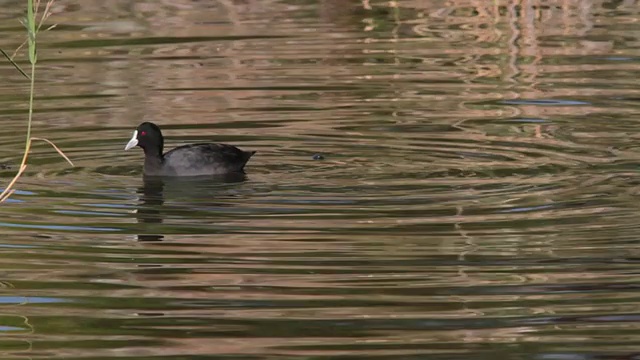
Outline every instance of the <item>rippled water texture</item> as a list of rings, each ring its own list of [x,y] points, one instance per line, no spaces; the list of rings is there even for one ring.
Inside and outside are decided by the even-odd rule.
[[[280,0],[208,1],[58,0],[46,25],[59,24],[40,36],[33,135],[53,140],[77,165],[73,169],[44,142],[35,143],[28,168],[10,200],[0,206],[0,359],[381,359],[494,359],[577,360],[637,359],[640,355],[640,286],[638,141],[640,105],[640,9],[636,1],[556,0],[448,0],[418,1]],[[167,147],[212,140],[258,151],[248,164],[246,178],[143,181],[141,149],[123,150],[134,128],[142,121],[154,121],[163,127]],[[28,83],[7,61],[0,61],[0,163],[14,166],[0,171],[2,187],[14,176],[24,148]],[[0,47],[11,53],[26,38],[20,22],[27,1],[0,0]],[[29,67],[22,51],[17,59],[24,68]]]

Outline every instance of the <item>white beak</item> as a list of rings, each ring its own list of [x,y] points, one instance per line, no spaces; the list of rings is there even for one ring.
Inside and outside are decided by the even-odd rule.
[[[124,150],[128,150],[138,145],[137,134],[138,136],[138,132],[139,131],[135,130],[132,137],[126,145],[124,149]]]

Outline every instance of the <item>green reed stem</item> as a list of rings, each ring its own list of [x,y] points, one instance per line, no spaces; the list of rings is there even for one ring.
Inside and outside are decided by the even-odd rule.
[[[29,55],[29,59],[32,65],[35,65],[36,61],[37,61],[36,56],[36,21],[34,11],[34,7],[33,0],[27,0],[28,4],[27,15],[27,23],[28,41]]]
[[[27,13],[27,22],[28,42],[29,60],[31,64],[30,89],[29,106],[27,129],[25,148],[25,151],[23,157],[23,164],[25,163],[29,152],[30,144],[31,132],[33,113],[33,106],[35,83],[35,66],[37,62],[36,45],[36,23],[33,0],[28,0]]]
[[[36,38],[38,31],[46,19],[50,14],[51,7],[55,0],[48,0],[44,11],[38,24],[36,20],[41,0],[36,0],[35,5],[33,0],[27,0],[27,13],[26,22],[23,23],[27,30],[28,57],[31,65],[31,76],[29,77],[12,58],[7,55],[4,51],[0,50],[5,57],[26,77],[30,80],[29,103],[27,128],[25,145],[25,149],[20,167],[17,173],[9,184],[0,195],[0,203],[4,201],[14,192],[12,186],[22,174],[26,168],[26,164],[30,150],[32,140],[42,140],[47,142],[53,146],[55,150],[73,166],[73,164],[68,158],[57,146],[47,139],[33,138],[31,136],[34,103],[35,85],[35,72],[37,60]]]

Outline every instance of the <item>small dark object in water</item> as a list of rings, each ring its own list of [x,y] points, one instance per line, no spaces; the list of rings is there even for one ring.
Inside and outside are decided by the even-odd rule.
[[[324,160],[324,156],[320,154],[314,154],[312,158],[314,159],[312,160]]]
[[[180,146],[163,154],[163,136],[159,127],[151,122],[144,122],[138,126],[129,142],[125,145],[125,151],[139,145],[145,152],[144,169],[144,176],[192,176],[223,175],[233,173],[244,172],[244,167],[255,151],[243,151],[232,145],[211,143],[200,143]]]
[[[12,169],[12,166],[8,164],[2,163],[0,163],[0,168],[1,170]]]

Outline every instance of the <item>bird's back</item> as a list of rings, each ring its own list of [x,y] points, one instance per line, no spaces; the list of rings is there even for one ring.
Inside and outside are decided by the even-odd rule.
[[[189,145],[179,146],[164,154],[162,164],[161,175],[182,176],[217,175],[243,171],[244,167],[255,151],[248,152],[241,150],[234,146],[225,144],[207,143],[198,143]]]

